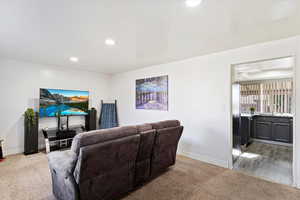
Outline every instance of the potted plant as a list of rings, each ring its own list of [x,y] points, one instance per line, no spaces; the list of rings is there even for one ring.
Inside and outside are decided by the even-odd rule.
[[[32,108],[28,108],[25,112],[24,114],[26,122],[27,122],[29,126],[33,126],[35,123],[35,113],[33,109]]]
[[[255,107],[250,107],[250,113],[253,115],[255,112]]]
[[[25,111],[24,116],[24,154],[26,155],[39,152],[38,151],[38,113],[35,113],[33,109],[31,108],[29,108]]]

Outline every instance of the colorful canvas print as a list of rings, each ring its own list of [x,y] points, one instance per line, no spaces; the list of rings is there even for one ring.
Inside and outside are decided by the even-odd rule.
[[[62,90],[56,89],[46,89],[42,88],[41,90],[40,88],[40,116],[43,117],[54,117],[58,115],[58,114],[63,116],[72,115],[87,115],[89,99],[89,92],[87,91]]]
[[[168,110],[168,76],[160,76],[158,77],[154,77],[136,80],[136,109],[158,110],[164,110],[164,111]]]

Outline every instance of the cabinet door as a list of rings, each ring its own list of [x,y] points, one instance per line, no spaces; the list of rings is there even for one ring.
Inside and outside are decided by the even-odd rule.
[[[291,128],[289,123],[281,123],[275,122],[277,123],[273,123],[272,139],[275,141],[281,142],[285,142],[287,143],[291,142]]]
[[[271,140],[272,138],[272,122],[264,122],[256,121],[255,132],[255,137],[258,139]]]

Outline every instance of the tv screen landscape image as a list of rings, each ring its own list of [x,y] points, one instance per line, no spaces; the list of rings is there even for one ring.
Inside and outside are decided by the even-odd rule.
[[[41,88],[40,91],[40,117],[54,117],[58,115],[60,113],[61,116],[70,116],[87,115],[89,99],[89,92],[87,91],[66,90],[56,89],[47,89]]]

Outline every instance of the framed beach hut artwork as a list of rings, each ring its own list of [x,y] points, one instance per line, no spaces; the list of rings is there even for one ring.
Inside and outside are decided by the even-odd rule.
[[[136,80],[136,109],[157,110],[167,111],[168,109],[168,77],[166,74],[165,76],[161,76],[142,79],[140,79]]]

